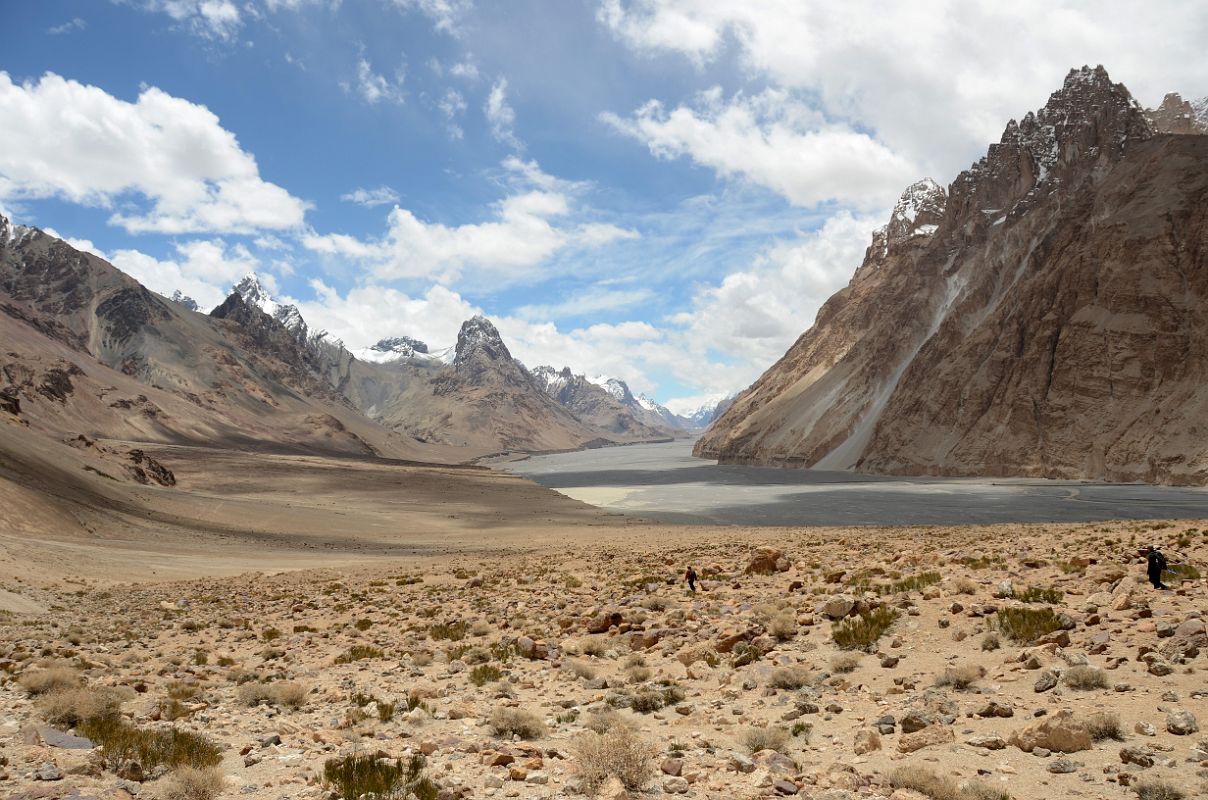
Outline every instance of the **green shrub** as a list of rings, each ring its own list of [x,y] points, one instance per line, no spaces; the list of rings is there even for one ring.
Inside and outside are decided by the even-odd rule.
[[[323,783],[334,790],[345,800],[359,800],[367,797],[400,800],[411,798],[418,800],[437,800],[438,790],[434,783],[424,775],[425,762],[422,756],[417,755],[405,762],[401,760],[380,759],[372,754],[355,754],[344,758],[328,760],[324,765]]]
[[[870,650],[896,620],[900,614],[897,610],[887,606],[882,606],[862,613],[855,617],[850,617],[832,625],[832,638],[837,646],[843,649],[859,649]]]
[[[1022,602],[1029,603],[1039,603],[1056,604],[1061,602],[1063,598],[1063,593],[1055,588],[1029,587],[1022,591],[1013,593],[1014,598]]]
[[[429,635],[432,640],[437,641],[443,640],[458,641],[464,639],[468,631],[468,624],[464,621],[458,621],[453,623],[440,623],[433,625],[429,628]]]
[[[1041,637],[1065,627],[1066,619],[1050,608],[1007,607],[999,610],[995,616],[995,623],[999,631],[1015,642],[1026,645],[1034,642]]]
[[[385,657],[383,651],[372,646],[360,645],[354,645],[345,653],[339,656],[335,660],[335,664],[348,664],[356,661],[368,659],[380,659]]]
[[[481,664],[470,670],[469,677],[470,682],[474,685],[480,687],[490,682],[499,681],[503,674],[499,668],[490,664]]]
[[[223,758],[217,745],[201,735],[175,729],[141,729],[128,724],[116,716],[89,718],[77,726],[78,732],[103,748],[106,762],[112,766],[125,761],[137,761],[147,773],[162,765],[171,768],[186,766],[200,769],[217,766]]]
[[[356,621],[354,626],[359,631],[363,632],[369,630],[374,624],[373,620],[366,618],[361,618]]]

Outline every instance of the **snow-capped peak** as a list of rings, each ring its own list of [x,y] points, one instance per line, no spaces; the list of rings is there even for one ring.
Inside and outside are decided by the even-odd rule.
[[[258,308],[266,314],[278,321],[302,340],[308,339],[308,327],[295,305],[278,303],[264,287],[255,272],[251,272],[235,285],[232,291],[240,295],[246,304]],[[325,334],[319,334],[316,338],[321,337]]]
[[[184,294],[178,289],[173,292],[170,299],[174,302],[192,311],[200,311],[199,305],[194,299]]]

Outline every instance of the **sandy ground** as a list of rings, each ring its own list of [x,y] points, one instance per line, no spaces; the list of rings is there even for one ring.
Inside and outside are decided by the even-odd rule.
[[[798,528],[656,524],[594,508],[512,475],[483,469],[160,446],[148,450],[177,474],[175,488],[120,484],[34,465],[0,484],[0,681],[0,796],[16,798],[331,798],[321,776],[327,762],[365,751],[400,757],[422,753],[443,798],[562,798],[587,792],[585,743],[606,729],[605,750],[628,740],[646,771],[628,791],[613,781],[600,788],[608,800],[666,793],[711,800],[799,795],[824,800],[988,800],[1001,797],[1124,800],[1148,780],[1196,797],[1208,790],[1208,740],[1185,723],[1208,720],[1203,614],[1208,613],[1208,521]],[[102,747],[64,748],[54,733],[76,730],[61,708],[85,701],[30,689],[54,669],[87,686],[86,697],[116,691],[125,723],[148,731],[185,730],[208,737],[220,752],[211,794],[180,794],[161,770],[138,772]],[[1000,632],[999,611],[1052,608],[1065,628],[1025,642]],[[1155,539],[1185,568],[1168,593],[1147,588],[1136,549]],[[897,612],[887,631],[856,650],[843,649],[833,626],[877,607]],[[1074,752],[1058,753],[1061,737],[1025,753],[1028,731],[1056,719]],[[1113,737],[1091,741],[1086,725],[1097,713],[1111,716]],[[689,562],[702,574],[702,591],[692,595],[678,579]],[[537,721],[531,734],[500,726],[500,713]],[[1091,671],[1095,686],[1073,684],[1079,668]],[[1026,599],[1029,588],[1046,589],[1045,600]],[[970,680],[960,687],[944,679],[955,672]]]

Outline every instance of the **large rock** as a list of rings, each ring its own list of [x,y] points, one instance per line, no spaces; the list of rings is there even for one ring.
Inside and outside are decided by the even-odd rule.
[[[1177,735],[1188,735],[1199,731],[1198,723],[1195,716],[1189,711],[1182,709],[1177,709],[1168,712],[1166,720],[1166,725],[1168,732]]]
[[[1029,753],[1038,747],[1054,752],[1071,753],[1090,749],[1093,745],[1093,740],[1088,728],[1069,711],[1064,710],[1043,718],[1032,724],[1013,733],[1008,740],[1009,744]]]
[[[951,728],[939,725],[933,725],[913,733],[905,733],[900,736],[897,745],[899,752],[904,753],[911,753],[924,748],[952,742],[956,739]]]
[[[787,571],[791,565],[787,557],[778,549],[766,546],[758,548],[745,570],[745,574],[770,574]]]

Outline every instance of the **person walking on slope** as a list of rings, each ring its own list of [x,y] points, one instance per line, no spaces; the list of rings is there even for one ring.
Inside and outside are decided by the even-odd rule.
[[[1167,561],[1165,557],[1157,547],[1158,546],[1150,544],[1147,553],[1147,573],[1150,581],[1155,589],[1167,589],[1168,587],[1162,583],[1161,579],[1163,571],[1167,568]]]
[[[692,566],[688,566],[683,580],[687,582],[691,592],[696,593],[696,588],[697,574]]]

